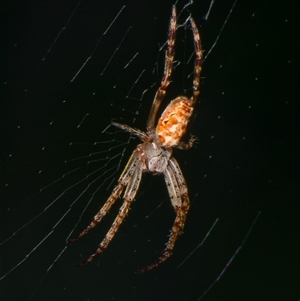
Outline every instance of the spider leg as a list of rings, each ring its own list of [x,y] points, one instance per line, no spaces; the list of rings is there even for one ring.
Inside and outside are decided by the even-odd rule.
[[[140,130],[129,126],[125,124],[121,124],[117,122],[112,122],[112,126],[113,125],[122,129],[123,130],[128,132],[138,137],[143,141],[146,142],[150,142],[150,140],[147,134],[144,132]]]
[[[193,33],[194,39],[194,45],[196,57],[195,60],[194,69],[193,90],[193,94],[191,98],[192,107],[193,106],[194,106],[200,93],[200,75],[202,67],[203,52],[202,51],[200,36],[199,32],[193,18],[190,18],[190,21]]]
[[[147,123],[147,132],[151,133],[151,137],[155,132],[155,121],[158,110],[166,92],[166,90],[170,82],[170,78],[172,71],[172,65],[174,57],[175,51],[174,46],[175,42],[176,26],[176,9],[174,5],[172,9],[172,14],[170,22],[169,31],[166,54],[165,55],[165,61],[164,74],[162,79],[161,84],[156,94],[152,105]]]
[[[177,182],[180,189],[182,203],[181,205],[186,215],[188,211],[190,206],[190,201],[188,195],[188,191],[186,183],[183,175],[179,165],[175,158],[173,157],[171,157],[169,161],[169,165],[172,171],[175,176]],[[174,202],[171,203],[174,205]]]
[[[97,214],[94,217],[90,224],[76,237],[70,240],[69,240],[68,244],[70,244],[76,241],[85,235],[101,221],[103,217],[107,214],[111,207],[120,196],[125,187],[130,181],[130,180],[136,172],[136,169],[139,163],[140,157],[139,153],[135,151],[131,156],[125,168],[118,181],[118,182],[117,186],[113,189],[112,193],[106,202],[101,208]]]
[[[192,135],[191,136],[188,142],[186,142],[180,141],[179,143],[176,147],[176,148],[184,150],[187,150],[191,148],[195,143],[196,140],[197,142],[197,137]]]
[[[185,224],[186,216],[188,212],[190,205],[186,183],[179,166],[177,162],[174,158],[171,158],[167,167],[164,173],[165,179],[171,200],[176,216],[168,241],[161,257],[157,261],[150,265],[140,270],[139,269],[139,274],[150,270],[167,260],[171,255],[176,241],[178,237],[182,232]]]
[[[105,237],[100,244],[96,252],[84,261],[77,266],[82,266],[90,262],[97,256],[105,250],[110,242],[113,238],[128,212],[131,204],[134,199],[140,184],[141,179],[142,175],[142,170],[143,166],[141,164],[137,164],[132,176],[129,181],[126,189],[124,195],[124,200],[122,205],[119,210],[119,212],[112,225]]]

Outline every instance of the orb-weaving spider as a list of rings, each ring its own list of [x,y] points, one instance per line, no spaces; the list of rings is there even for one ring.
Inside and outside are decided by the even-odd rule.
[[[175,51],[174,47],[176,30],[176,9],[173,5],[169,28],[169,32],[166,52],[164,74],[160,85],[154,99],[147,122],[147,132],[114,122],[112,124],[140,138],[143,142],[136,147],[109,198],[93,219],[91,223],[75,238],[69,241],[71,243],[77,240],[89,232],[92,228],[96,226],[107,213],[116,200],[120,197],[125,187],[126,187],[123,197],[123,203],[115,220],[94,254],[78,265],[84,265],[90,262],[105,249],[113,238],[128,212],[129,208],[135,197],[139,187],[143,172],[149,172],[153,174],[163,174],[170,197],[176,216],[166,247],[162,255],[157,261],[143,269],[142,271],[150,270],[166,260],[170,256],[178,237],[182,232],[190,205],[186,183],[179,166],[172,154],[173,147],[183,149],[187,149],[191,148],[196,138],[192,137],[187,143],[180,140],[184,134],[198,96],[200,92],[200,76],[202,60],[202,52],[199,32],[193,19],[189,18],[193,34],[195,51],[196,56],[194,66],[193,93],[191,98],[180,96],[171,101],[159,119],[156,128],[155,123],[158,110],[163,99],[170,81],[173,61]]]

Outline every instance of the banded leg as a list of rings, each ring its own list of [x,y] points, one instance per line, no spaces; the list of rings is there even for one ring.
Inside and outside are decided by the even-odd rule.
[[[192,107],[195,104],[200,93],[200,75],[202,68],[202,64],[203,54],[201,44],[200,35],[196,25],[193,19],[191,17],[190,20],[194,38],[194,44],[195,52],[196,56],[194,65],[194,69],[193,90],[193,95],[191,98]]]
[[[156,261],[152,264],[140,270],[139,269],[139,274],[150,270],[156,267],[160,264],[167,260],[171,255],[175,245],[176,241],[183,230],[185,224],[186,216],[188,212],[190,205],[186,184],[183,176],[177,161],[172,157],[168,166],[164,173],[165,179],[168,189],[171,200],[176,216],[168,241],[161,257]]]
[[[150,112],[147,124],[147,132],[155,133],[155,121],[157,112],[164,97],[168,86],[170,82],[170,78],[172,71],[172,66],[175,52],[174,43],[175,45],[176,27],[176,9],[174,5],[172,9],[172,14],[170,22],[169,33],[166,52],[165,57],[165,61],[164,74],[162,79],[161,84],[155,96]]]
[[[134,173],[130,179],[128,185],[124,194],[124,201],[120,209],[118,214],[113,223],[111,227],[97,249],[96,252],[84,261],[77,266],[82,266],[92,261],[97,256],[103,252],[107,247],[110,242],[118,230],[119,226],[121,225],[129,210],[131,204],[134,199],[140,184],[141,179],[142,175],[142,166],[137,164],[137,167],[134,172]]]
[[[140,130],[129,126],[125,124],[121,124],[117,122],[112,122],[112,126],[113,125],[138,137],[143,141],[145,142],[147,141],[148,143],[150,139],[149,139],[148,135],[144,132]]]
[[[78,236],[74,238],[69,240],[68,244],[72,244],[83,236],[85,235],[101,221],[103,217],[107,214],[111,207],[120,196],[125,187],[128,183],[132,177],[135,172],[138,165],[139,164],[140,156],[138,152],[133,152],[125,168],[118,181],[118,182],[117,186],[113,189],[112,193],[106,202],[101,208],[97,214],[96,214],[91,222]]]

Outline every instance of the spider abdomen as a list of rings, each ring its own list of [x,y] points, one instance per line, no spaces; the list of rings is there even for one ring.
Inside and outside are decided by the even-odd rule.
[[[180,96],[175,99],[170,103],[162,114],[158,122],[156,129],[156,134],[162,146],[167,147],[173,147],[178,145],[182,137],[186,131],[187,125],[190,117],[193,111],[193,107],[190,100],[186,97]]]

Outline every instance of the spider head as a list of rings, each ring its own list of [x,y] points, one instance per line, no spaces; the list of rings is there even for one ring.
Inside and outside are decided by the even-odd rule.
[[[169,159],[170,158],[172,153],[172,149],[165,149],[161,147],[158,143],[154,142],[146,142],[142,144],[141,144],[137,147],[137,151],[141,153],[140,160],[142,161],[143,165],[143,169],[152,173],[159,173],[157,174],[163,173],[167,166]]]

